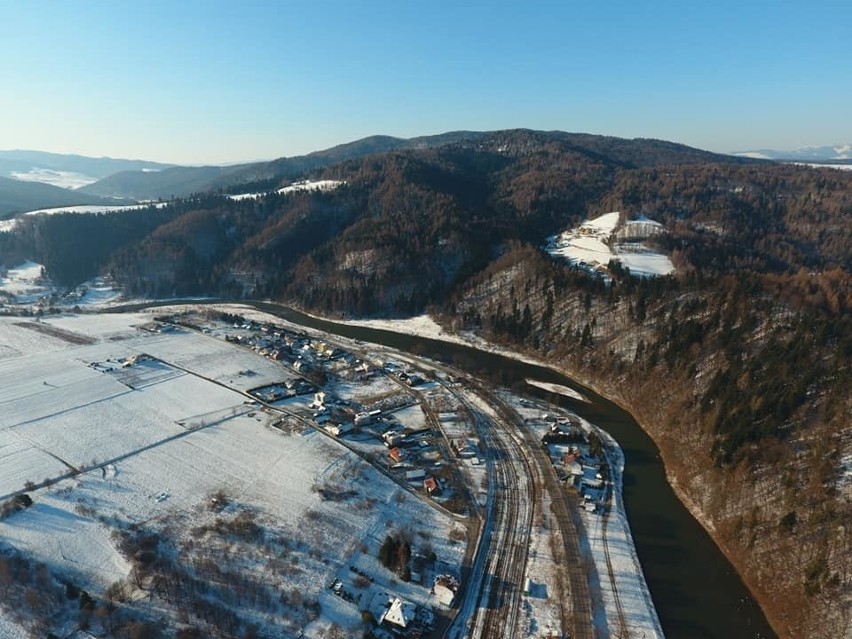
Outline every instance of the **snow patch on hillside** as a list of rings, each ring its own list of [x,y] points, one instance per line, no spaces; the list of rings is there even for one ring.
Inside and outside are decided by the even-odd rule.
[[[346,182],[334,180],[318,180],[314,181],[306,180],[298,182],[292,184],[277,190],[277,193],[282,194],[301,191],[326,191],[333,190],[342,186]]]
[[[742,157],[754,159],[762,159],[767,160],[771,159],[770,156],[765,153],[760,152],[756,151],[750,151],[748,152],[738,152],[733,154],[737,157]]]
[[[5,271],[0,267],[0,302],[18,305],[43,305],[49,302],[54,306],[65,307],[96,308],[106,306],[124,300],[124,295],[104,279],[99,277],[80,285],[73,290],[68,291],[57,286],[44,274],[42,265],[32,261],[28,261]]]
[[[347,183],[345,181],[331,180],[305,180],[297,182],[276,190],[275,193],[282,194],[305,191],[331,191]],[[226,197],[232,200],[237,201],[248,199],[255,199],[263,197],[269,194],[265,192],[255,192],[253,193],[248,193],[228,195]]]
[[[852,164],[837,164],[815,163],[795,162],[791,164],[798,166],[802,166],[814,168],[828,168],[832,169],[841,170],[852,171]]]
[[[664,227],[659,223],[643,216],[638,219],[620,224],[620,212],[611,212],[584,222],[578,227],[568,230],[547,239],[547,250],[552,255],[562,257],[572,263],[594,272],[607,276],[609,261],[618,261],[632,273],[646,278],[671,274],[675,269],[669,257],[654,250],[640,240],[664,233]]]
[[[69,213],[86,214],[95,214],[121,212],[142,209],[152,205],[150,204],[137,204],[133,205],[81,205],[47,208],[29,211],[22,215],[49,215]],[[167,203],[158,203],[153,205],[160,209]]]

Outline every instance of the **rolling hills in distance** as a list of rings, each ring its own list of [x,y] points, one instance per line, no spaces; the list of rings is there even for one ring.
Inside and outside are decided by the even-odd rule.
[[[222,166],[178,166],[135,160],[121,160],[25,151],[0,151],[0,176],[30,181],[48,181],[53,184],[62,184],[62,178],[68,174],[79,176],[74,190],[80,194],[108,198],[131,199],[140,201],[166,199],[211,191],[236,192],[249,185],[259,186],[272,185],[278,181],[296,178],[308,172],[349,160],[392,151],[421,150],[464,141],[472,142],[488,134],[481,132],[459,131],[408,139],[378,135],[365,138],[301,156],[279,158],[275,160]],[[603,144],[615,145],[630,142],[599,136],[553,132],[550,135],[571,139],[574,144],[591,152],[605,151]],[[645,145],[678,147],[682,157],[702,158],[725,157],[684,146],[652,140],[643,140]],[[629,164],[634,158],[625,157],[618,160]],[[38,209],[52,204],[39,204]],[[78,204],[90,203],[80,200]]]
[[[407,139],[380,135],[372,136],[301,156],[284,157],[269,161],[234,164],[225,166],[182,166],[155,162],[20,150],[0,151],[0,176],[24,182],[44,183],[80,192],[71,199],[17,185],[4,185],[4,203],[0,207],[0,217],[31,208],[100,203],[104,202],[83,196],[141,201],[167,199],[208,191],[234,192],[249,184],[263,185],[297,177],[302,174],[347,160],[397,150],[429,148],[463,140],[473,140],[486,134],[482,132],[459,131]],[[786,151],[762,149],[732,153],[734,157],[757,159],[823,163],[852,161],[852,146],[840,144],[835,146],[807,147]],[[552,132],[559,135],[572,135],[578,140],[584,139],[594,149],[593,136]]]

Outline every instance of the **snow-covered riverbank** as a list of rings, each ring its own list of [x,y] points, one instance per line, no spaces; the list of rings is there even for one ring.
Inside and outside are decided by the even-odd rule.
[[[580,511],[587,534],[588,551],[594,563],[603,605],[597,612],[595,622],[599,630],[609,637],[624,636],[624,629],[620,627],[622,616],[631,636],[642,636],[648,639],[662,639],[664,635],[637,556],[622,498],[622,480],[624,468],[624,455],[616,440],[604,431],[583,420],[584,427],[598,432],[605,446],[613,484],[613,494],[608,515]],[[335,320],[339,323],[401,333],[466,345],[541,366],[549,366],[546,363],[491,344],[476,336],[466,336],[448,333],[427,315],[407,319]],[[563,386],[571,397],[587,401],[580,394]],[[529,384],[540,387],[546,386],[535,380],[526,380]],[[552,392],[561,392],[553,388],[546,388]]]

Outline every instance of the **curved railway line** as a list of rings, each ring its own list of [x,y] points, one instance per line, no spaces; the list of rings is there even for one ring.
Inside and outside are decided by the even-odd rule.
[[[521,601],[522,585],[525,577],[528,545],[535,505],[538,499],[538,487],[525,453],[509,435],[494,427],[494,422],[475,408],[466,404],[487,451],[490,477],[489,500],[493,505],[493,513],[488,532],[495,537],[485,567],[486,573],[479,597],[479,604],[471,624],[469,638],[506,636],[506,631],[517,627]]]
[[[560,533],[562,555],[560,559],[567,571],[569,591],[570,610],[563,609],[562,618],[562,625],[572,639],[595,639],[595,632],[592,619],[591,595],[588,583],[588,565],[580,546],[580,528],[582,524],[576,516],[578,506],[575,498],[568,494],[558,480],[548,454],[532,431],[527,428],[522,419],[506,402],[496,396],[492,396],[494,407],[507,423],[515,426],[517,434],[523,438],[527,449],[532,455],[538,467],[543,489],[551,496],[551,511]]]

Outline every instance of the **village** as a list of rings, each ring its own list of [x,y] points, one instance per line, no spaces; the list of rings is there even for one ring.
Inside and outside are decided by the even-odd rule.
[[[278,382],[248,389],[262,407],[276,409],[320,429],[357,452],[400,485],[458,517],[481,516],[486,500],[487,471],[485,455],[470,416],[451,390],[465,381],[434,369],[420,370],[402,355],[393,360],[362,349],[353,349],[280,326],[227,315],[212,324],[190,317],[165,317],[158,330],[168,330],[171,325],[189,328],[240,345],[280,365],[289,373]],[[376,576],[355,563],[337,575],[329,587],[333,594],[358,607],[363,618],[375,620],[374,637],[429,637],[437,616],[451,611],[460,593],[462,566],[443,563],[432,553],[413,552],[409,562],[396,570],[410,586],[428,587],[433,599],[432,607],[418,607],[384,585],[376,586]],[[597,434],[563,411],[543,413],[529,400],[513,397],[531,430],[539,433],[561,483],[582,498],[582,508],[589,513],[605,513],[611,490],[601,442]],[[523,594],[529,595],[531,579],[524,580]],[[368,596],[357,591],[368,583],[372,586]],[[239,374],[250,378],[254,372],[246,369]]]
[[[19,523],[70,508],[77,524],[103,540],[91,564],[115,563],[110,573],[70,571],[89,592],[123,592],[129,612],[142,591],[164,598],[163,605],[181,607],[199,595],[187,592],[178,597],[158,586],[173,573],[200,576],[215,557],[225,556],[221,575],[240,570],[242,587],[263,593],[264,606],[224,607],[204,618],[208,624],[223,615],[260,628],[277,628],[280,636],[368,636],[377,638],[462,636],[475,619],[478,637],[500,618],[528,637],[559,637],[561,598],[544,504],[529,503],[529,517],[539,510],[529,536],[483,543],[483,529],[507,524],[491,520],[503,501],[519,499],[502,492],[505,455],[523,455],[523,448],[502,450],[490,429],[498,417],[465,375],[422,358],[265,319],[235,314],[232,308],[179,307],[177,311],[146,313],[128,327],[118,315],[93,324],[88,317],[63,314],[44,321],[16,325],[21,337],[40,335],[59,349],[32,370],[33,380],[24,386],[52,399],[38,406],[25,395],[9,404],[13,425],[0,434],[9,439],[24,428],[41,448],[74,470],[64,472],[45,456],[42,482],[26,481],[33,505],[1,522],[0,529],[13,545],[64,571],[69,542],[29,533]],[[609,460],[596,431],[565,409],[501,390],[499,401],[510,405],[548,459],[567,499],[578,502],[586,517],[606,514],[612,494]],[[179,550],[188,566],[167,559],[165,575],[114,548],[113,538],[137,530]],[[523,605],[511,614],[489,607],[490,562],[510,552],[517,557],[503,581]],[[0,488],[13,495],[31,465],[0,472]],[[90,421],[104,401],[112,422]],[[227,600],[234,593],[224,582],[213,589]],[[84,366],[59,372],[57,358]]]

